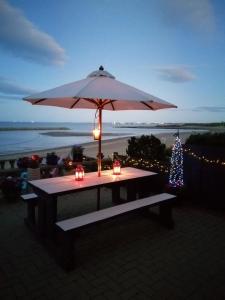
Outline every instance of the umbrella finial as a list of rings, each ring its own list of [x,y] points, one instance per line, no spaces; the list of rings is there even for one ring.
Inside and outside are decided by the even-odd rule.
[[[113,79],[115,79],[115,77],[111,74],[109,72],[105,71],[103,66],[101,65],[99,68],[99,70],[95,71],[88,75],[88,77],[107,77]]]

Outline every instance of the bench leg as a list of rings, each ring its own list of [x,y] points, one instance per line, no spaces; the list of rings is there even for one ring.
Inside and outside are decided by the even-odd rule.
[[[165,226],[170,229],[173,229],[174,227],[174,222],[172,218],[172,203],[164,203],[160,205],[159,210],[159,214],[160,222]]]
[[[75,265],[74,250],[75,250],[73,238],[73,235],[69,233],[65,233],[64,231],[63,235],[62,244],[63,242],[61,258],[60,259],[60,263],[64,270],[65,269],[66,271],[70,271],[74,269]]]

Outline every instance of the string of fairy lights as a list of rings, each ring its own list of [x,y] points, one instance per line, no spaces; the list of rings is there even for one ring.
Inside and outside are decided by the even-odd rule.
[[[215,165],[225,166],[225,161],[224,161],[220,159],[210,159],[206,157],[203,155],[199,155],[195,153],[192,149],[188,148],[184,148],[184,152],[188,155],[195,158],[195,159],[199,159],[197,160],[202,161],[208,164]]]
[[[166,173],[170,172],[169,171],[169,166],[161,161],[156,160],[152,160],[142,159],[143,158],[138,159],[130,158],[127,162],[128,164],[133,166],[136,167],[143,167],[147,169],[156,168],[160,171]]]
[[[179,139],[179,133],[172,148],[172,153],[170,163],[170,167],[164,163],[156,160],[152,161],[144,159],[129,159],[128,163],[135,167],[140,167],[148,169],[153,169],[157,168],[157,170],[163,173],[169,173],[169,184],[174,187],[182,187],[184,184],[183,175],[184,177],[183,170],[183,153],[189,155],[198,160],[207,164],[221,166],[225,166],[225,161],[218,159],[210,159],[203,155],[197,155],[194,151],[187,147],[183,149],[180,138]]]

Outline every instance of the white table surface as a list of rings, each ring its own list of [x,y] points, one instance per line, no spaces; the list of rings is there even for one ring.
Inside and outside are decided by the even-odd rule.
[[[29,182],[33,187],[46,193],[50,195],[55,195],[60,194],[66,192],[80,190],[80,189],[84,190],[89,188],[94,187],[102,186],[106,184],[122,182],[124,181],[141,178],[148,177],[152,175],[156,175],[157,173],[129,167],[121,169],[121,175],[112,175],[113,171],[111,170],[102,171],[101,177],[98,177],[97,172],[85,173],[84,180],[82,181],[76,181],[74,175],[50,178],[30,181]]]

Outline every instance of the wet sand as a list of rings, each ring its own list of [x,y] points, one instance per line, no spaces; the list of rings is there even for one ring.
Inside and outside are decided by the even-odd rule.
[[[117,152],[121,155],[126,155],[126,151],[128,143],[127,142],[130,137],[123,137],[107,140],[102,140],[102,151],[105,158],[112,157],[113,152]],[[63,147],[51,149],[46,149],[39,151],[31,152],[27,152],[9,155],[0,156],[0,160],[18,159],[19,157],[28,156],[35,154],[45,157],[47,153],[51,152],[55,152],[59,157],[67,157],[70,153],[72,147]],[[84,155],[90,157],[96,158],[98,150],[98,141],[91,142],[82,144],[84,151]],[[166,144],[167,147],[171,147],[175,140],[174,133],[161,133],[155,134],[161,141],[161,142]],[[190,132],[180,133],[181,143],[185,143],[186,139],[193,133],[191,130]]]

